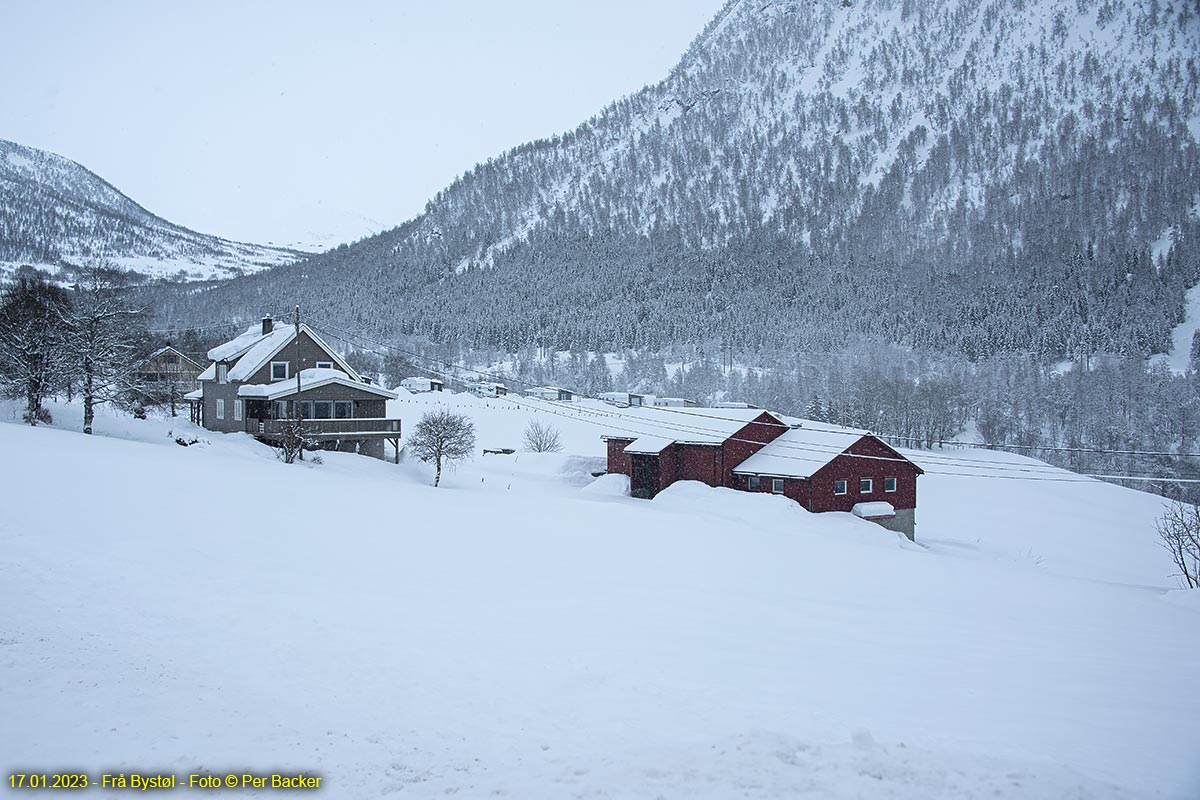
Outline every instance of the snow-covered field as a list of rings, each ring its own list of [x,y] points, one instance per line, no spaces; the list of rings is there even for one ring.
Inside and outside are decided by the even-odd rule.
[[[56,428],[0,425],[0,749],[4,770],[287,771],[321,774],[327,797],[897,797],[1195,797],[1200,795],[1200,596],[1176,590],[1153,530],[1159,498],[1104,484],[970,477],[942,472],[1010,474],[1045,465],[1007,454],[953,452],[960,470],[928,463],[920,483],[916,546],[850,515],[811,515],[784,499],[679,483],[650,502],[626,497],[619,477],[590,478],[602,454],[603,410],[424,395],[392,402],[408,429],[431,402],[448,402],[472,414],[482,447],[520,447],[521,430],[535,413],[562,429],[565,453],[478,457],[430,487],[427,466],[326,453],[321,464],[285,465],[249,437],[199,431],[184,421],[101,416],[95,438],[75,433],[78,409],[55,406]],[[202,440],[189,448],[173,443],[178,435]]]

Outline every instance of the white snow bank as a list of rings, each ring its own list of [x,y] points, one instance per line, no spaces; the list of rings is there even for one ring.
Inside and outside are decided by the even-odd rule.
[[[581,491],[591,494],[610,496],[628,496],[630,491],[629,477],[621,474],[608,474],[597,477]]]
[[[474,458],[431,489],[425,467],[326,452],[323,465],[285,465],[247,436],[195,432],[212,444],[181,448],[165,435],[187,422],[107,416],[96,424],[155,444],[0,423],[0,471],[8,503],[0,504],[0,654],[3,712],[22,725],[0,727],[0,752],[21,765],[71,764],[99,769],[147,764],[182,770],[248,761],[320,772],[332,797],[374,797],[406,789],[430,796],[692,796],[1090,797],[1191,796],[1200,779],[1200,695],[1179,690],[1200,673],[1197,609],[1172,597],[1169,565],[1149,559],[1158,499],[1099,483],[1062,484],[927,476],[921,479],[917,546],[848,514],[809,514],[786,498],[680,483],[647,502],[603,491],[620,477],[606,476],[593,491],[575,489],[563,476],[580,472],[577,457],[603,454],[594,430],[561,419],[567,453]],[[531,414],[485,404],[472,411],[482,440],[517,437]],[[179,513],[179,502],[231,484],[244,489],[222,494],[220,525],[203,513]],[[271,499],[271,524],[242,527],[227,520],[262,519],[264,498]],[[1036,540],[1044,563],[1009,555]],[[56,409],[58,424],[77,425],[76,408]]]
[[[858,517],[865,519],[871,519],[895,516],[895,509],[890,503],[881,501],[855,503],[850,512]]]

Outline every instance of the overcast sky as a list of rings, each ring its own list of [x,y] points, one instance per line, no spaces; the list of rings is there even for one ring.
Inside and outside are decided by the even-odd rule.
[[[415,216],[433,194],[475,163],[531,139],[571,129],[611,101],[661,79],[721,5],[723,0],[555,0],[305,3],[54,2],[1,0],[4,35],[0,55],[0,136],[77,160],[157,215],[191,228],[242,240],[283,243],[323,237],[352,238]]]

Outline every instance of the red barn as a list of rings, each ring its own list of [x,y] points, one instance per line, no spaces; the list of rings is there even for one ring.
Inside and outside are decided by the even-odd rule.
[[[922,469],[869,432],[805,420],[793,425],[761,409],[694,409],[679,414],[657,409],[643,409],[629,425],[640,431],[652,431],[642,436],[607,435],[608,472],[629,475],[632,496],[649,498],[677,480],[697,480],[712,486],[782,494],[813,512],[846,511],[915,538],[916,480]]]

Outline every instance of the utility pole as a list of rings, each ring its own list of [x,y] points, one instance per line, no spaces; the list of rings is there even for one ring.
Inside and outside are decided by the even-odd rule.
[[[300,307],[298,303],[295,308],[295,335],[294,348],[296,367],[296,374],[297,396],[295,401],[297,438],[299,443],[298,451],[300,460],[303,461],[302,407],[300,399],[301,387],[300,335]]]

